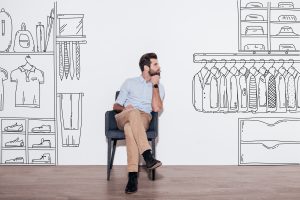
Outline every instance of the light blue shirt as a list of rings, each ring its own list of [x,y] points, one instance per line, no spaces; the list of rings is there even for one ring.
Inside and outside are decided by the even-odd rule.
[[[141,76],[138,77],[130,78],[125,81],[121,87],[119,95],[115,103],[117,103],[125,107],[130,104],[131,105],[135,108],[150,114],[152,110],[152,99],[153,87],[151,82],[147,83],[145,79]],[[162,84],[159,83],[159,91],[161,100],[163,101],[165,94],[164,88]]]

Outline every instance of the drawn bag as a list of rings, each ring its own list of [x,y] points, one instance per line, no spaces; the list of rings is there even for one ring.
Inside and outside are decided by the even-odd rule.
[[[26,31],[26,27],[25,23],[22,23],[21,28],[21,30],[17,31],[15,36],[14,45],[14,51],[17,52],[34,52],[34,47],[35,49],[33,37],[31,33],[27,30]]]
[[[2,8],[0,12],[0,52],[5,52],[9,51],[10,48],[12,43],[12,20],[10,15]]]

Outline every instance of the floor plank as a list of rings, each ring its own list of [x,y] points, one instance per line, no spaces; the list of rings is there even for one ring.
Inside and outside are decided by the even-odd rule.
[[[114,200],[123,199],[173,199],[177,200],[190,199],[213,200],[231,200],[258,199],[262,200],[269,199],[276,200],[291,199],[300,200],[300,166],[163,166],[157,170],[157,180],[153,181],[149,180],[145,169],[141,168],[139,180],[139,189],[137,193],[130,195],[124,194],[124,188],[127,181],[126,166],[114,166],[112,172],[110,181],[106,181],[106,166],[17,166],[0,166],[0,200],[16,200],[20,199],[25,200],[72,200],[91,199],[89,200],[110,199]]]

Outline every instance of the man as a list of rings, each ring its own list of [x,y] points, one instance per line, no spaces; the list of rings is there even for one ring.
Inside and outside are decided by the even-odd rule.
[[[116,116],[117,125],[120,130],[124,130],[126,143],[128,168],[128,182],[124,192],[129,193],[133,193],[137,191],[138,179],[138,175],[139,155],[142,154],[148,169],[154,169],[162,165],[162,163],[154,158],[151,152],[151,148],[147,139],[146,131],[148,128],[152,117],[150,111],[159,112],[163,109],[164,87],[159,83],[160,77],[160,67],[157,60],[157,55],[154,53],[147,53],[140,58],[139,65],[142,73],[141,76],[127,79],[121,87],[119,95],[112,109],[119,112]]]

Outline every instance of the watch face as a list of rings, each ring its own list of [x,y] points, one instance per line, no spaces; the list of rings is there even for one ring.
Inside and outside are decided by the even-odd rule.
[[[153,86],[154,88],[158,88],[158,84],[154,84]]]

